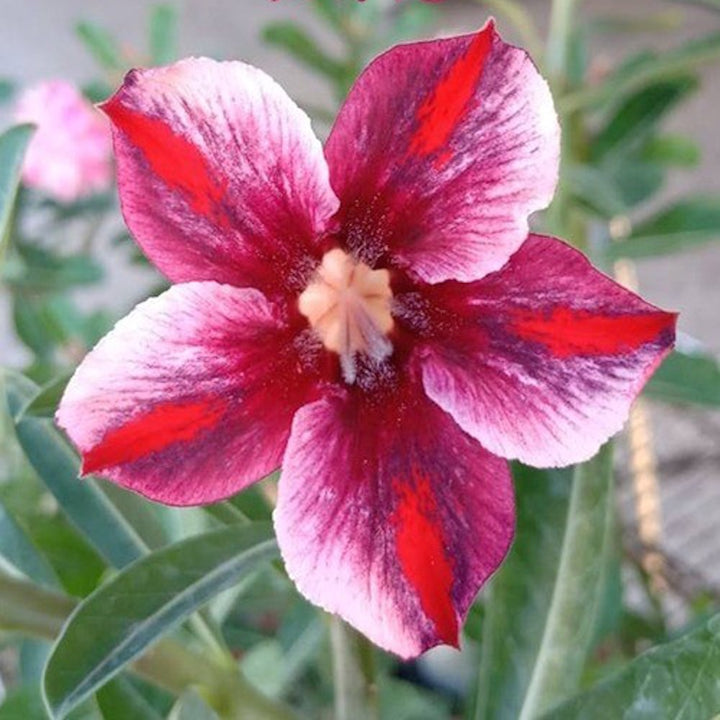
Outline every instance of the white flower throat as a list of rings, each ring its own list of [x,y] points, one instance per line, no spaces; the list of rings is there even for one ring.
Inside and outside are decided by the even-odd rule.
[[[356,376],[356,355],[362,353],[378,362],[392,354],[392,346],[387,336],[394,324],[391,312],[392,294],[389,271],[385,269],[374,270],[364,263],[356,260],[338,247],[326,253],[309,284],[299,297],[299,308],[328,350],[338,353],[345,382],[353,383]]]

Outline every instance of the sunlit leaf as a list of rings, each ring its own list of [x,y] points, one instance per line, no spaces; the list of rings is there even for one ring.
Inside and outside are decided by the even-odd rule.
[[[270,524],[263,523],[243,526],[231,526],[197,536],[154,552],[124,569],[80,604],[67,623],[54,648],[46,669],[44,687],[46,702],[54,718],[61,718],[116,674],[121,668],[141,654],[152,643],[176,626],[215,595],[226,589],[273,557],[277,551]]]

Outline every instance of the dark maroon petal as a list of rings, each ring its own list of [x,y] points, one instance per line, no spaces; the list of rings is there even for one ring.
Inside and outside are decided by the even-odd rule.
[[[498,566],[508,550],[514,530],[514,500],[507,462],[487,453],[477,442],[460,430],[450,417],[425,398],[419,385],[392,390],[331,396],[302,408],[296,415],[284,460],[275,520],[277,535],[288,572],[304,596],[351,623],[378,645],[403,657],[412,657],[439,643],[458,644],[459,625],[480,587]]]
[[[428,395],[452,415],[461,426],[495,454],[540,466],[565,465],[590,458],[600,446],[623,426],[634,398],[673,344],[676,315],[655,308],[593,268],[582,254],[555,238],[532,235],[502,270],[468,286],[453,283],[427,288],[427,298],[444,309],[431,322],[440,332],[424,347],[423,378]]]
[[[299,354],[296,331],[289,326],[258,290],[243,290],[210,282],[175,285],[169,291],[138,306],[88,354],[69,383],[56,417],[83,455],[83,473],[98,473],[150,498],[175,505],[205,504],[230,495],[279,467],[295,410],[311,398],[318,377],[310,344]]]
[[[241,62],[217,62],[205,58],[184,60],[168,67],[130,71],[118,92],[102,106],[112,122],[122,209],[129,228],[150,259],[173,281],[212,280],[274,292],[278,286],[298,287],[318,259],[318,237],[339,204],[329,185],[328,172],[319,142],[314,136],[308,118],[269,76]]]
[[[379,57],[361,75],[339,115],[326,146],[332,185],[340,200],[344,244],[370,264],[396,265],[405,268],[416,277],[432,283],[449,279],[472,281],[500,268],[528,235],[527,215],[549,204],[557,180],[559,156],[559,128],[549,89],[525,52],[502,42],[491,21],[475,35],[398,46]]]

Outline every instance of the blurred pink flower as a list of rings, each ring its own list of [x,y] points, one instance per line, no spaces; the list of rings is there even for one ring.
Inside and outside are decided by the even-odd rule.
[[[37,130],[28,149],[23,168],[23,180],[29,186],[42,191],[59,201],[69,202],[107,188],[112,180],[111,142],[108,122],[83,96],[75,86],[65,80],[53,80],[38,83],[24,90],[17,103],[14,114],[15,121],[37,124]]]

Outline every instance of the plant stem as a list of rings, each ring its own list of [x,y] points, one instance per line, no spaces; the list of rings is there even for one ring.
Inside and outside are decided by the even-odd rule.
[[[336,616],[331,616],[330,621],[330,638],[333,661],[333,675],[335,695],[335,720],[372,720],[379,717],[377,693],[372,648],[367,641]]]
[[[573,18],[576,7],[579,0],[554,0],[552,5],[545,61],[546,69],[552,79],[562,87],[565,81],[571,35],[573,26]]]
[[[612,442],[607,442],[595,457],[575,469],[567,523],[553,595],[534,669],[520,715],[520,720],[534,720],[577,690],[596,623],[599,599],[597,591],[589,604],[588,588],[601,588],[611,539],[614,507],[612,500]],[[588,548],[593,548],[600,561],[588,564]]]

